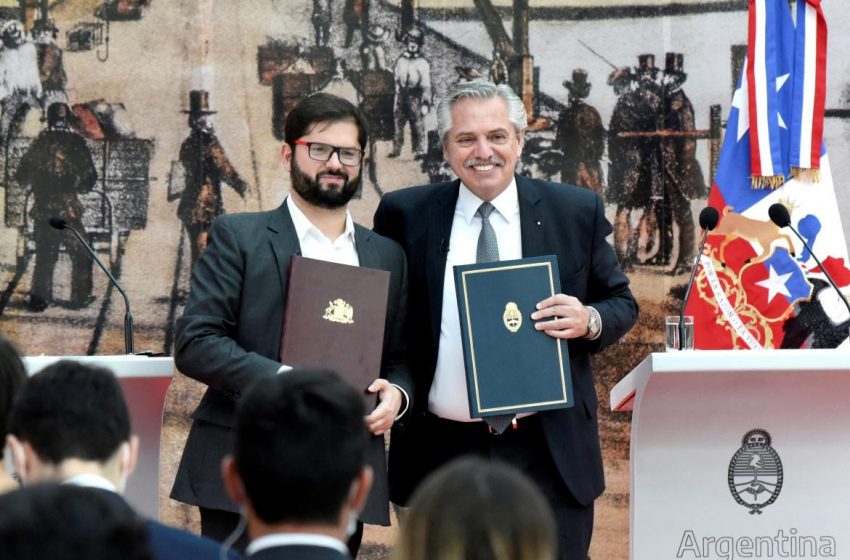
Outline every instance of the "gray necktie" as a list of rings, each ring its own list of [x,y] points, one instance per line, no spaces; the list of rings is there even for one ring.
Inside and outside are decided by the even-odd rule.
[[[489,220],[489,216],[494,211],[494,206],[489,202],[483,202],[475,214],[480,216],[482,223],[477,246],[476,263],[483,263],[499,261],[499,250],[496,235],[493,227]],[[512,422],[514,416],[509,414],[483,417],[484,420],[492,430],[498,434],[502,434]]]

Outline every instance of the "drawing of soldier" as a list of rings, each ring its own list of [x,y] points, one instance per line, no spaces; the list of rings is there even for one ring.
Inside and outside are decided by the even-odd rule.
[[[193,266],[206,246],[207,240],[207,233],[214,219],[224,212],[220,183],[225,182],[243,198],[247,190],[247,185],[237,172],[227,157],[208,117],[216,112],[209,109],[208,92],[203,90],[192,90],[190,94],[190,110],[181,112],[189,114],[188,122],[191,132],[181,146],[179,158],[185,172],[185,189],[181,196],[177,213],[189,236]]]
[[[316,46],[327,46],[329,39],[331,20],[331,0],[313,0],[313,9],[311,18],[315,33]]]
[[[601,161],[605,147],[605,132],[598,110],[584,102],[591,90],[591,84],[587,81],[587,70],[575,69],[572,73],[572,80],[564,81],[563,85],[569,92],[568,105],[561,112],[558,119],[556,134],[556,145],[560,147],[563,153],[561,172],[561,182],[588,188],[603,197],[603,188]]]
[[[665,189],[665,220],[675,222],[678,229],[679,251],[672,274],[687,273],[690,269],[695,254],[695,241],[694,222],[690,203],[691,199],[706,196],[706,186],[699,163],[696,158],[696,139],[692,137],[675,137],[671,136],[662,138],[662,165]],[[665,58],[665,67],[662,79],[664,93],[663,128],[673,133],[680,132],[695,132],[696,128],[693,106],[681,87],[688,77],[683,68],[683,54],[668,52]],[[662,245],[661,249],[666,251],[665,257],[668,262],[670,257],[670,246]]]
[[[419,29],[413,28],[404,35],[403,42],[407,49],[396,61],[394,72],[396,91],[395,134],[392,151],[388,157],[399,157],[403,144],[405,122],[410,125],[412,148],[415,155],[423,155],[426,149],[425,142],[424,116],[429,112],[432,101],[432,88],[429,62],[421,56],[421,49],[424,43],[424,35]]]
[[[3,48],[0,52],[0,106],[3,112],[0,122],[0,142],[6,142],[10,136],[16,135],[28,112],[32,108],[40,107],[39,101],[42,95],[42,88],[39,73],[38,57],[35,45],[26,38],[23,27],[18,20],[9,20],[3,26],[0,32]]]
[[[58,29],[52,20],[38,20],[33,27],[33,37],[37,52],[38,68],[42,89],[42,105],[45,109],[54,103],[67,103],[66,87],[67,79],[63,62],[63,52],[56,42]]]
[[[87,233],[82,223],[83,207],[76,195],[91,191],[97,179],[97,174],[91,154],[83,137],[71,130],[69,125],[70,109],[66,103],[54,103],[47,110],[47,128],[38,135],[22,158],[16,173],[16,179],[20,185],[30,185],[33,202],[31,213],[33,236],[36,248],[35,263],[28,306],[31,311],[43,311],[53,299],[53,272],[57,262],[60,248],[68,238],[66,234],[52,228],[49,224],[50,217],[60,216],[85,237]],[[65,245],[72,265],[70,306],[78,308],[88,305],[92,300],[92,276],[91,261],[85,249],[75,240]]]

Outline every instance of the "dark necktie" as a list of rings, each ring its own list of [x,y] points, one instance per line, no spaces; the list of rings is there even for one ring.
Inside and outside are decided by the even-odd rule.
[[[475,214],[481,217],[481,229],[478,240],[476,258],[476,263],[483,263],[499,261],[499,252],[496,235],[493,227],[489,220],[489,218],[495,207],[489,202],[483,202]],[[510,414],[504,414],[502,415],[486,416],[483,419],[493,431],[499,434],[503,433],[512,422],[514,416]]]

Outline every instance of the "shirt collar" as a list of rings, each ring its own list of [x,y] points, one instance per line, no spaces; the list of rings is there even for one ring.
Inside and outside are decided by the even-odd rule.
[[[62,480],[62,484],[65,484],[89,488],[95,488],[113,492],[117,492],[116,486],[110,481],[103,476],[91,473],[85,473]]]
[[[502,217],[509,223],[517,216],[519,207],[516,180],[515,175],[506,189],[490,202]],[[456,208],[460,211],[468,224],[472,223],[478,209],[484,201],[477,196],[465,185],[461,182]]]
[[[300,545],[324,547],[334,549],[345,555],[348,555],[348,550],[344,543],[333,537],[325,535],[302,533],[278,533],[263,536],[251,541],[246,550],[246,555],[249,556],[265,549],[274,547]]]
[[[303,243],[306,236],[310,234],[319,236],[324,239],[328,239],[319,229],[314,226],[307,217],[293,201],[291,196],[288,196],[286,200],[287,206],[294,225],[299,242]],[[354,223],[350,213],[346,208],[345,228],[341,238],[350,236],[353,243],[355,241],[354,230]],[[328,240],[335,244],[338,240]]]

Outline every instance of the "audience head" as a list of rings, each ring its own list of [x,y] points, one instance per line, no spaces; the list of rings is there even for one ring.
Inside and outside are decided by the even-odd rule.
[[[138,439],[131,435],[130,417],[119,382],[113,373],[106,369],[68,360],[63,360],[45,368],[30,378],[18,395],[9,418],[9,440],[17,472],[27,481],[60,480],[83,473],[99,474],[111,480],[121,491],[135,464],[138,448]]]
[[[556,527],[550,507],[539,489],[522,472],[504,463],[470,457],[458,459],[438,470],[422,483],[413,496],[410,509],[400,529],[399,541],[394,550],[394,560],[547,560],[556,557]]]
[[[0,558],[9,559],[54,560],[74,560],[82,558],[89,560],[152,560],[153,556],[149,548],[146,524],[128,508],[101,491],[70,485],[45,484],[31,486],[0,496]]]
[[[232,499],[243,507],[247,515],[251,537],[256,538],[272,527],[309,525],[326,529],[328,533],[342,537],[351,517],[361,509],[371,484],[372,473],[366,462],[368,431],[364,420],[365,410],[360,394],[334,373],[323,370],[297,369],[281,375],[261,380],[244,396],[238,407],[235,434],[234,455],[225,459],[223,469],[225,484]]]
[[[26,380],[26,371],[16,349],[12,343],[0,336],[0,438],[5,439],[7,431],[7,418],[15,396]]]

